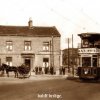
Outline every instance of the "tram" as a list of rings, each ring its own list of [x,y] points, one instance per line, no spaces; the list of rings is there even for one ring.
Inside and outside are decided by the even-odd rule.
[[[79,62],[78,71],[77,69],[77,74],[79,77],[79,78],[83,80],[88,79],[93,79],[98,80],[100,77],[100,33],[82,33],[77,35],[80,36],[81,40],[81,45],[79,49],[78,47]]]

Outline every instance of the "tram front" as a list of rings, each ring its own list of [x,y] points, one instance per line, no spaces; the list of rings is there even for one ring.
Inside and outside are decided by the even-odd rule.
[[[100,64],[99,66],[100,56],[99,58],[100,54],[100,45],[99,47],[100,43],[99,45],[100,41],[100,34],[88,33],[83,33],[78,35],[81,37],[81,46],[78,50],[79,58],[79,64],[77,73],[80,79],[99,79],[100,75],[100,66],[99,68]]]

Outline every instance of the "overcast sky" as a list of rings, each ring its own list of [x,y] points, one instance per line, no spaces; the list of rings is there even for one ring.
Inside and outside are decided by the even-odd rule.
[[[100,0],[0,0],[0,25],[14,25],[18,26],[19,25],[21,26],[28,25],[28,21],[30,17],[32,18],[34,27],[35,26],[56,26],[56,27],[61,34],[61,49],[67,48],[67,44],[68,45],[66,41],[67,38],[71,38],[71,37],[73,33],[74,39],[74,47],[77,47],[77,45],[80,41],[79,37],[76,35],[84,32],[99,32],[100,34]],[[70,48],[71,46],[71,41],[70,43]]]

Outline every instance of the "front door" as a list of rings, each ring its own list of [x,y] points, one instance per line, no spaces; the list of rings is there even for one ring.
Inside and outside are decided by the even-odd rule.
[[[45,74],[48,74],[49,72],[49,58],[43,58],[43,65]]]
[[[31,59],[29,58],[25,58],[24,63],[26,66],[31,67]]]

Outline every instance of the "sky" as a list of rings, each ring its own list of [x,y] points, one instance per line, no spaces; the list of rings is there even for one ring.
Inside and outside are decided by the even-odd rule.
[[[33,21],[33,26],[56,26],[61,35],[61,49],[64,49],[68,47],[68,43],[67,40],[69,37],[70,41],[70,48],[72,44],[72,40],[71,39],[73,33],[73,41],[74,47],[77,47],[80,42],[80,37],[77,35],[85,32],[99,32],[100,34],[100,0],[0,0],[0,25],[11,25],[20,26],[24,26],[28,25],[29,17],[30,19],[30,16]]]

